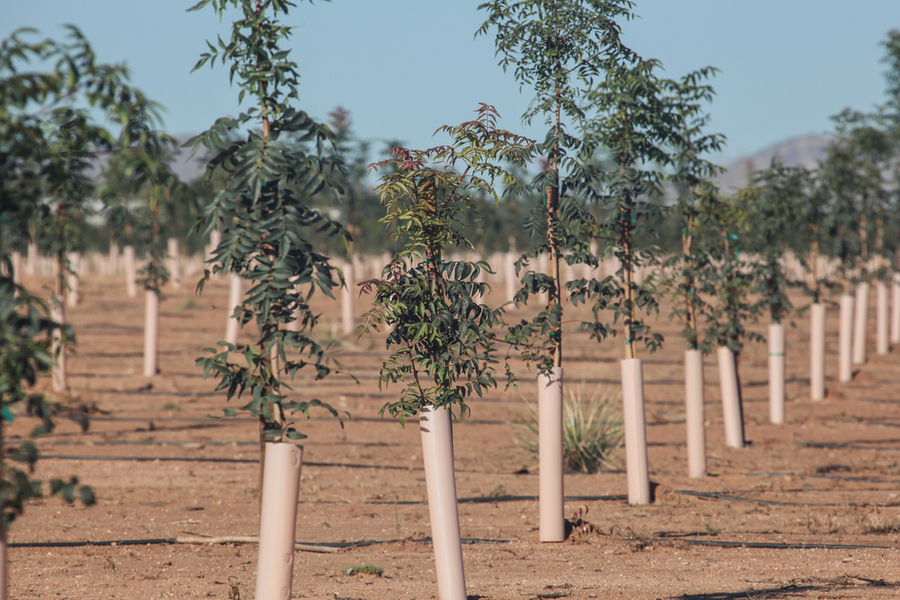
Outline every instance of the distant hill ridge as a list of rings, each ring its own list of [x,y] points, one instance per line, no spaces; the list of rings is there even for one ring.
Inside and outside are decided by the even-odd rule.
[[[738,159],[725,166],[729,170],[717,180],[723,192],[728,192],[746,185],[748,181],[748,172],[763,170],[768,167],[773,157],[777,154],[787,166],[801,166],[812,169],[825,155],[825,150],[834,137],[828,135],[809,135],[794,138],[774,144],[752,155]],[[180,148],[180,153],[173,165],[175,171],[182,180],[191,181],[204,177],[206,164],[202,158],[206,153],[206,149],[201,147],[193,158],[188,162],[189,148]],[[192,135],[176,135],[179,145],[190,139]]]
[[[793,167],[799,166],[811,169],[815,168],[820,160],[824,159],[827,146],[833,141],[833,136],[825,134],[801,136],[774,144],[752,155],[734,161],[727,165],[728,172],[719,177],[717,181],[724,192],[728,192],[747,185],[749,172],[764,170],[769,166],[773,157],[778,155],[786,166]]]

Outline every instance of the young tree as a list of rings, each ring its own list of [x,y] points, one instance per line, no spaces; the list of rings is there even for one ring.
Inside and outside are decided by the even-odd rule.
[[[333,371],[329,354],[311,335],[318,320],[308,301],[317,290],[333,298],[332,289],[343,281],[324,255],[316,252],[308,237],[317,230],[346,236],[342,226],[311,208],[307,199],[341,176],[341,163],[331,152],[332,132],[290,104],[298,99],[299,72],[283,46],[294,30],[280,22],[295,5],[287,0],[201,0],[190,11],[211,6],[220,18],[229,6],[238,9],[228,41],[221,40],[201,56],[194,69],[217,62],[230,63],[230,78],[240,86],[239,101],[248,95],[255,103],[237,118],[219,118],[211,128],[185,143],[197,150],[201,145],[213,152],[207,166],[207,180],[218,172],[223,173],[223,186],[215,191],[210,211],[200,225],[206,235],[221,222],[226,229],[210,261],[212,272],[232,271],[241,275],[251,286],[232,315],[243,326],[255,321],[257,339],[240,351],[227,341],[209,349],[210,355],[196,360],[206,376],[216,377],[228,400],[250,396],[240,409],[226,408],[226,416],[244,411],[258,418],[261,455],[261,534],[256,597],[272,597],[291,584],[291,567],[283,565],[283,555],[292,553],[301,457],[301,448],[280,442],[305,438],[293,425],[290,415],[321,405],[337,417],[337,411],[316,398],[290,399],[290,382],[301,369],[312,369],[318,380]],[[211,274],[208,269],[197,287],[201,291]],[[286,469],[282,472],[267,468],[268,464]]]
[[[589,232],[595,227],[591,215],[573,194],[587,179],[578,157],[588,142],[576,135],[594,104],[588,91],[611,70],[634,54],[621,43],[619,21],[633,18],[630,0],[608,0],[601,2],[589,0],[492,0],[478,6],[489,15],[475,35],[485,35],[495,29],[495,49],[504,70],[512,67],[520,87],[533,87],[535,95],[522,118],[527,125],[538,117],[548,126],[548,134],[535,150],[547,157],[547,167],[532,183],[542,191],[543,203],[527,225],[544,240],[527,252],[515,265],[519,271],[542,254],[548,254],[548,273],[526,272],[514,301],[526,303],[534,294],[546,294],[547,303],[530,322],[524,320],[511,328],[508,338],[519,346],[525,359],[537,364],[539,372],[539,404],[544,406],[539,421],[541,456],[540,541],[557,542],[565,538],[563,506],[562,396],[563,318],[561,261],[598,266],[597,257],[591,253]]]
[[[754,280],[741,257],[741,226],[747,218],[741,209],[741,203],[732,198],[706,204],[701,219],[701,228],[698,236],[708,240],[712,268],[703,271],[700,286],[709,291],[717,301],[707,315],[706,337],[717,347],[725,418],[727,445],[736,448],[742,448],[746,439],[745,432],[740,377],[740,354],[746,341],[764,341],[761,335],[747,329],[747,324],[756,320],[760,313],[761,305],[751,300],[750,295],[753,290]]]
[[[240,99],[249,94],[258,102],[236,119],[220,118],[212,128],[186,142],[196,150],[201,145],[215,153],[207,166],[207,178],[220,169],[225,175],[222,188],[215,192],[210,213],[200,222],[206,234],[221,221],[227,228],[211,262],[211,272],[236,271],[253,284],[234,316],[244,325],[256,321],[258,340],[243,350],[244,366],[230,361],[236,347],[222,344],[209,357],[197,360],[206,373],[221,378],[217,389],[226,390],[229,400],[248,391],[252,399],[240,409],[260,418],[261,440],[303,439],[288,421],[288,413],[307,412],[312,405],[324,405],[316,400],[290,401],[281,393],[289,389],[289,380],[302,368],[312,367],[320,378],[331,372],[326,350],[309,336],[318,320],[308,307],[309,298],[317,289],[330,297],[339,275],[303,236],[305,231],[320,230],[347,237],[341,225],[310,209],[305,199],[328,185],[334,185],[342,164],[327,151],[332,137],[330,130],[288,104],[298,96],[299,73],[280,46],[292,34],[292,28],[276,22],[295,4],[281,1],[205,0],[190,8],[197,11],[210,3],[219,15],[231,4],[243,12],[232,25],[232,38],[202,55],[194,70],[217,60],[231,63],[230,71],[241,87]],[[314,144],[308,155],[300,145],[283,143],[280,138],[287,133]],[[300,308],[301,331],[287,332],[283,326],[295,319],[296,308]],[[248,132],[245,139],[232,142],[232,135],[256,123],[260,128]],[[296,349],[303,358],[287,358],[286,348]],[[198,287],[201,292],[211,273],[208,269]]]
[[[572,261],[597,264],[583,240],[570,235],[584,227],[590,216],[573,200],[567,204],[563,200],[570,188],[580,189],[585,179],[578,156],[589,142],[573,134],[589,115],[594,103],[589,91],[596,80],[603,79],[613,67],[632,57],[633,53],[621,43],[619,20],[631,20],[633,3],[627,0],[597,2],[584,0],[526,0],[515,2],[496,0],[478,6],[490,14],[476,34],[483,35],[496,28],[495,45],[503,70],[513,67],[515,77],[521,86],[533,86],[535,95],[522,119],[527,124],[542,116],[549,129],[544,141],[536,145],[536,151],[548,157],[547,167],[533,183],[543,189],[544,242],[525,255],[529,258],[548,253],[548,273],[530,273],[523,280],[524,288],[516,298],[525,302],[532,293],[548,292],[548,304],[531,323],[523,323],[513,332],[521,339],[527,339],[531,350],[525,356],[538,361],[541,371],[562,366],[562,307],[560,266],[564,244],[572,247]]]
[[[755,290],[758,294],[762,310],[769,313],[770,323],[768,328],[770,421],[775,424],[783,424],[785,417],[785,321],[793,310],[793,305],[788,295],[790,288],[800,286],[784,261],[792,247],[790,241],[805,225],[803,217],[807,188],[806,169],[785,167],[777,155],[772,160],[769,168],[756,174],[751,184],[738,198],[744,205],[743,210],[747,216],[742,228],[742,238],[756,253],[748,267],[755,280]]]
[[[841,313],[842,326],[839,344],[839,379],[843,382],[852,380],[852,363],[864,364],[866,351],[866,328],[868,304],[870,227],[873,221],[871,212],[882,194],[882,159],[888,150],[885,136],[870,126],[870,116],[846,110],[832,119],[837,123],[838,136],[828,148],[825,159],[820,166],[821,179],[830,197],[828,231],[831,242],[830,254],[840,261],[842,282]]]
[[[69,259],[70,253],[82,244],[84,219],[94,187],[90,172],[98,150],[110,148],[112,139],[106,130],[92,123],[86,110],[64,106],[51,111],[47,140],[50,144],[51,158],[48,162],[45,194],[49,195],[51,213],[49,221],[51,248],[56,260],[56,273],[54,291],[51,301],[51,310],[55,320],[65,323],[65,298],[73,271]],[[57,331],[54,348],[53,383],[54,392],[67,392],[65,352],[64,342]]]
[[[28,41],[34,30],[18,30],[0,44],[0,238],[5,238],[8,231],[30,232],[40,209],[40,202],[47,189],[60,189],[78,179],[65,171],[67,160],[76,157],[59,151],[63,143],[84,132],[78,129],[83,117],[66,106],[71,99],[80,98],[102,107],[111,106],[125,74],[124,68],[98,64],[90,46],[78,30],[70,26],[67,41],[57,42],[49,39]],[[53,360],[51,349],[54,333],[68,339],[75,339],[71,329],[49,318],[46,305],[16,283],[6,240],[0,239],[0,354],[0,445],[3,449],[0,464],[0,595],[6,595],[6,530],[23,509],[26,500],[42,495],[41,482],[29,478],[39,457],[36,445],[30,440],[14,445],[4,443],[3,422],[13,419],[13,410],[24,405],[24,414],[38,417],[41,422],[32,431],[32,438],[53,430],[50,407],[30,389],[40,372],[47,371]],[[78,498],[87,505],[95,499],[89,487],[79,485],[77,478],[50,480],[50,491],[71,502]],[[47,65],[46,70],[25,68],[31,62]],[[52,114],[54,129],[44,118]],[[86,428],[86,416],[79,419]],[[52,133],[61,133],[55,140]]]
[[[392,158],[372,165],[373,170],[394,167],[377,186],[387,213],[383,220],[397,225],[397,237],[405,246],[384,269],[383,278],[362,283],[364,292],[374,293],[373,308],[367,316],[365,332],[382,325],[394,326],[387,339],[388,348],[396,348],[382,367],[379,385],[401,384],[400,400],[387,403],[382,409],[401,421],[419,414],[420,420],[440,596],[444,600],[466,599],[452,458],[449,411],[456,409],[461,415],[469,411],[467,400],[495,386],[496,341],[493,329],[503,324],[499,313],[480,302],[487,285],[478,281],[480,273],[491,268],[484,260],[472,263],[445,258],[447,247],[474,247],[461,231],[463,214],[472,212],[481,193],[500,201],[494,187],[497,178],[509,185],[514,179],[499,163],[522,164],[530,149],[530,141],[495,127],[498,115],[492,106],[482,104],[476,120],[437,130],[450,135],[452,143],[427,150],[394,149]],[[443,446],[435,447],[440,432],[444,432]],[[446,469],[435,469],[432,464],[445,465]]]
[[[712,101],[714,93],[712,87],[703,82],[716,71],[712,68],[691,73],[683,79],[679,94],[683,99],[677,110],[679,121],[677,141],[672,148],[672,174],[668,177],[677,193],[675,213],[680,232],[680,247],[667,262],[671,274],[668,283],[675,301],[671,316],[683,320],[682,337],[686,343],[685,358],[685,388],[687,439],[689,476],[704,478],[707,474],[706,450],[703,357],[709,350],[708,345],[701,342],[700,318],[705,317],[711,307],[703,298],[710,291],[701,285],[703,271],[711,268],[711,258],[705,245],[697,242],[698,222],[708,205],[717,201],[717,190],[711,179],[723,170],[707,158],[710,154],[719,152],[724,144],[724,135],[703,133],[710,117],[703,111],[703,104]]]
[[[165,252],[160,242],[161,210],[174,213],[173,204],[194,205],[196,200],[194,191],[181,181],[171,169],[170,164],[175,148],[174,138],[154,128],[156,118],[154,105],[140,94],[136,94],[122,106],[121,114],[122,131],[119,142],[120,149],[113,159],[114,168],[123,171],[116,178],[129,183],[134,193],[147,195],[146,223],[148,252],[148,261],[143,271],[144,276],[142,282],[146,291],[145,324],[144,376],[154,377],[158,370],[159,303],[162,298],[161,288],[168,281],[169,273],[165,265]]]

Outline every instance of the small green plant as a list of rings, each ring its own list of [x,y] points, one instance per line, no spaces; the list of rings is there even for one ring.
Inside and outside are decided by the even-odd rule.
[[[180,310],[193,310],[200,309],[201,305],[193,300],[194,299],[190,298],[180,306]]]
[[[183,410],[179,404],[172,402],[168,402],[162,406],[161,410],[166,412],[177,411]]]
[[[487,493],[487,497],[491,498],[495,498],[502,497],[507,495],[507,491],[502,484],[498,484]]]
[[[714,527],[708,524],[704,524],[705,531],[706,535],[712,536],[716,536],[717,535],[721,532],[721,528]]]
[[[611,469],[619,468],[618,454],[624,434],[621,409],[619,405],[619,395],[614,396],[602,392],[600,385],[590,397],[586,397],[584,381],[576,389],[571,391],[564,407],[563,424],[564,463],[567,471],[595,472],[604,468]],[[538,420],[538,405],[528,402],[529,410],[527,415],[520,415],[520,421],[514,424],[513,433],[518,443],[528,454],[536,459],[539,455]]]
[[[380,567],[370,564],[361,564],[363,565],[352,566],[344,570],[343,572],[348,575],[356,575],[361,574],[379,576],[383,576],[384,569]]]

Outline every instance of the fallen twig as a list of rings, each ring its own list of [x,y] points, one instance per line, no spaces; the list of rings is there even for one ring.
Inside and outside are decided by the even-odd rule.
[[[169,539],[170,543],[183,544],[219,544],[238,543],[259,544],[259,536],[221,536],[217,537],[195,536],[183,536]],[[295,543],[295,549],[299,551],[321,553],[336,553],[340,551],[340,548],[331,546],[324,546],[299,543]]]

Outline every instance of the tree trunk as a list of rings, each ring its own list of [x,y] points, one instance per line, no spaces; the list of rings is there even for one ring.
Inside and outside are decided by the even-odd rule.
[[[854,311],[855,297],[849,294],[842,294],[840,298],[840,312],[839,316],[840,320],[839,333],[839,382],[850,382],[852,378],[852,346]]]
[[[785,419],[785,325],[773,323],[769,325],[769,333],[768,345],[769,353],[769,396],[770,422],[774,424],[783,424]]]
[[[814,303],[811,307],[810,358],[810,396],[812,401],[820,401],[824,399],[825,393],[825,339],[826,309],[824,304]]]
[[[688,469],[690,478],[701,478],[707,476],[706,442],[705,427],[705,398],[703,364],[703,353],[697,349],[687,349],[685,353],[685,387]]]
[[[180,249],[179,241],[174,238],[169,238],[167,241],[167,247],[169,258],[169,263],[170,281],[174,289],[180,289],[182,281],[182,275]]]
[[[624,410],[623,411],[625,435],[627,480],[628,484],[628,504],[649,504],[651,500],[650,491],[644,402],[642,361],[638,359],[623,359],[621,363],[622,389]]]
[[[539,537],[541,542],[561,542],[565,540],[564,494],[563,402],[563,367],[554,367],[551,373],[538,375],[539,486],[540,530]]]
[[[738,449],[744,447],[744,439],[740,403],[739,383],[737,377],[735,355],[728,346],[719,346],[718,351],[718,358],[725,430],[726,436],[726,444],[730,447]]]
[[[303,446],[281,442],[270,442],[265,444],[266,459],[264,463],[262,479],[262,496],[256,589],[255,596],[256,600],[287,599],[291,597],[292,579],[294,563],[294,541],[303,450]]]
[[[63,392],[67,390],[66,371],[66,357],[61,328],[54,328],[52,335],[52,341],[51,348],[53,359],[51,371],[52,385],[53,391],[58,392]],[[51,319],[62,326],[65,322],[65,309],[63,298],[59,295],[55,295],[51,297]]]
[[[452,427],[450,411],[445,407],[425,407],[420,410],[419,419],[428,502],[440,600],[466,600],[465,579],[454,468]]]
[[[145,377],[154,377],[158,372],[158,350],[159,328],[159,295],[155,290],[146,289],[145,314],[144,351],[144,363],[143,372]]]
[[[855,319],[853,331],[853,364],[865,364],[866,360],[868,315],[869,293],[869,286],[868,282],[864,281],[857,286],[855,304]]]
[[[130,245],[126,245],[123,250],[125,266],[125,272],[127,295],[130,297],[137,297],[138,293],[137,286],[137,281],[136,256],[134,246]]]

